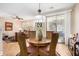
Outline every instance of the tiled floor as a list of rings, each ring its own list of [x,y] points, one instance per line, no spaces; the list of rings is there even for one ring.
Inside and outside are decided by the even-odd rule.
[[[4,50],[3,55],[8,56],[15,56],[20,50],[17,42],[13,43],[15,42],[11,43],[9,43],[3,42],[3,52]]]
[[[17,42],[11,42],[9,43],[3,42],[3,52],[4,50],[3,55],[10,56],[15,56],[20,50]],[[62,56],[71,56],[71,54],[67,46],[63,44],[57,44],[57,48],[56,51]]]
[[[68,48],[65,44],[57,44],[57,46],[56,51],[62,56],[71,56],[71,54]]]

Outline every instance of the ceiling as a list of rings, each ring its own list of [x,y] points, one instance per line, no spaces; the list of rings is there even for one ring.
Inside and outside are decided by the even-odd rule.
[[[37,9],[38,11],[39,5],[38,3],[0,3],[0,15],[2,15],[9,16],[7,15],[12,16],[16,16],[29,18],[29,19],[33,17],[38,14]],[[46,14],[52,13],[56,11],[69,9],[70,8],[74,6],[74,4],[72,3],[42,3],[41,2],[40,7],[42,11],[41,13],[45,15]]]

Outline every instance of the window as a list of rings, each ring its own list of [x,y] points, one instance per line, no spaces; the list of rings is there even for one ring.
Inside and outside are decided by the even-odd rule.
[[[63,41],[64,37],[64,32],[65,34],[64,30],[64,26],[65,28],[64,23],[65,19],[64,16],[65,18],[64,14],[62,15],[57,15],[49,17],[47,17],[47,31],[57,31],[59,34],[59,38],[62,40],[58,40],[63,42],[64,40]]]
[[[48,17],[47,20],[47,31],[56,31],[56,16],[51,16],[53,17]]]

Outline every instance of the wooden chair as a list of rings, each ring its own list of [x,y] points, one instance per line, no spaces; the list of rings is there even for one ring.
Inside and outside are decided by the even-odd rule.
[[[58,40],[59,34],[57,33],[52,33],[52,36],[50,46],[48,51],[46,48],[42,49],[40,49],[40,55],[45,56],[56,56],[56,47]]]
[[[22,32],[20,32],[17,34],[18,38],[17,40],[20,48],[20,53],[17,54],[17,56],[23,56],[34,55],[32,54],[34,51],[34,49],[27,47],[29,48],[25,47],[28,45],[26,45],[25,34]]]

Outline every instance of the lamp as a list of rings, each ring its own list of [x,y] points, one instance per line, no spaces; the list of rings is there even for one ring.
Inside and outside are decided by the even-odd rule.
[[[46,17],[45,16],[41,14],[40,3],[39,4],[38,15],[35,16],[36,29],[36,37],[39,41],[43,40],[41,39],[46,37]],[[41,25],[42,25],[42,26],[41,27]]]
[[[40,3],[39,4],[38,15],[35,16],[36,22],[45,22],[46,17],[45,16],[41,14]]]

